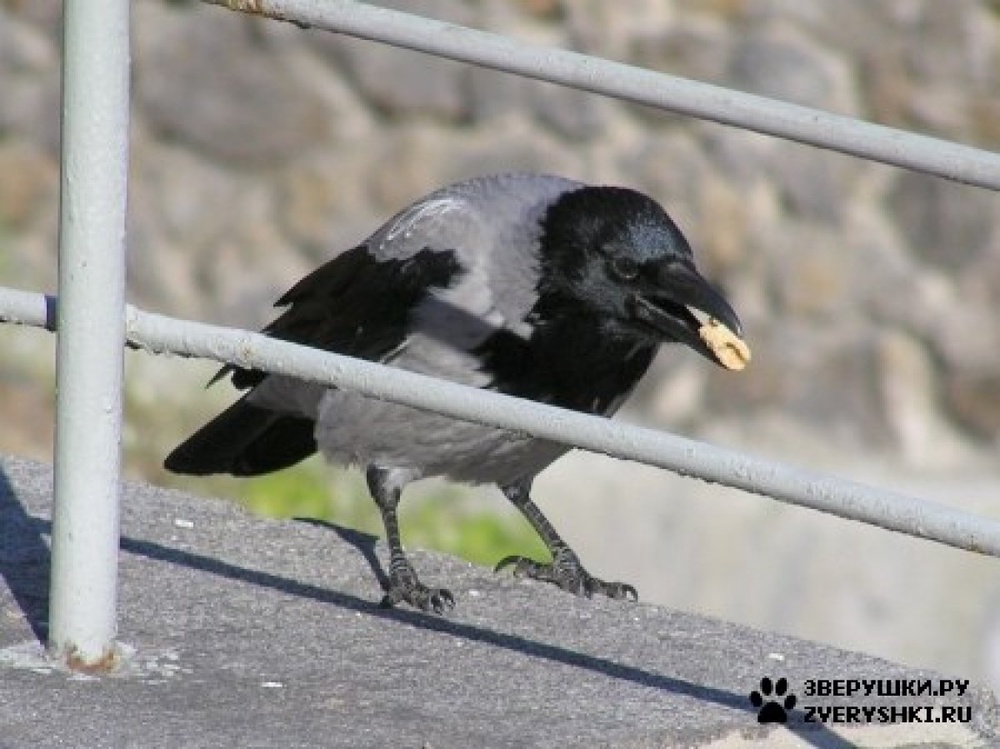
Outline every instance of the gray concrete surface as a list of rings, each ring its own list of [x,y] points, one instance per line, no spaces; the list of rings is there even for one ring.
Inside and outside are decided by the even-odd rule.
[[[534,494],[542,509],[596,573],[633,582],[645,601],[868,653],[908,665],[979,680],[1000,694],[1000,559],[970,553],[640,465],[574,451],[539,476]],[[716,443],[922,498],[989,518],[1000,519],[1000,473],[996,468],[968,465],[941,472],[884,457],[823,449],[798,435],[763,445],[715,435]]]
[[[855,746],[984,747],[998,745],[996,701],[988,691],[972,686],[964,696],[885,698],[807,696],[807,682],[819,679],[936,679],[940,676],[851,652],[648,605],[574,598],[537,583],[515,580],[434,553],[413,553],[425,580],[451,586],[459,605],[449,618],[378,608],[381,544],[363,534],[308,523],[255,518],[229,504],[139,485],[125,486],[122,516],[120,635],[123,658],[118,673],[98,677],[67,673],[46,660],[36,638],[44,636],[51,492],[50,466],[5,457],[0,466],[0,747],[366,747],[371,746],[454,747]],[[806,724],[808,708],[892,705],[967,708],[969,723]],[[748,696],[764,676],[786,677],[798,700],[787,727],[759,726]]]

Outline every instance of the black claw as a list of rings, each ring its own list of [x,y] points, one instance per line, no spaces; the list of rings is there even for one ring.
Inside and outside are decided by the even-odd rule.
[[[509,567],[513,567],[513,575],[516,577],[524,577],[539,578],[544,575],[544,570],[551,565],[544,565],[528,558],[516,555],[511,555],[500,561],[494,568],[494,572],[499,572]]]
[[[442,614],[454,608],[455,604],[454,598],[451,592],[446,589],[439,589],[430,596],[431,606],[436,614]]]
[[[638,601],[637,590],[629,584],[617,582],[606,582],[590,575],[579,563],[575,556],[561,558],[548,564],[543,564],[522,556],[513,555],[504,558],[495,566],[494,571],[499,572],[509,567],[513,567],[512,573],[517,578],[526,578],[553,583],[562,589],[579,596],[591,598],[596,592],[614,599]]]
[[[638,601],[638,595],[636,590],[633,586],[623,583],[603,583],[603,587],[600,591],[612,599]]]
[[[391,608],[402,602],[408,603],[413,607],[438,614],[444,614],[454,608],[455,602],[453,594],[445,588],[430,589],[420,584],[415,586],[401,587],[393,587],[387,592],[380,602],[380,606],[384,608]]]
[[[381,608],[391,608],[400,603],[405,602],[420,610],[443,615],[455,607],[455,598],[449,590],[442,588],[429,588],[421,583],[413,570],[409,569],[397,574],[391,574],[386,592],[380,603]]]
[[[514,555],[510,555],[500,560],[494,567],[494,573],[499,572],[508,567],[519,563],[524,558]]]

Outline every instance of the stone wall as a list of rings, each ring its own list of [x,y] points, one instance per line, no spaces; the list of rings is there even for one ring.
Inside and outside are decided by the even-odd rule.
[[[138,0],[134,7],[134,108],[129,253],[131,299],[154,310],[231,324],[260,325],[274,297],[320,260],[358,240],[399,207],[441,183],[484,172],[530,169],[645,189],[662,202],[684,229],[709,274],[725,286],[745,320],[755,353],[753,366],[739,377],[711,369],[688,352],[662,357],[639,403],[645,418],[696,433],[714,424],[735,424],[751,436],[798,428],[829,442],[888,452],[920,464],[951,461],[998,445],[1000,426],[1000,201],[991,193],[823,151],[472,67],[191,3]],[[834,3],[775,0],[522,0],[515,2],[415,0],[393,3],[429,15],[995,149],[1000,143],[1000,4],[986,0],[844,0]],[[59,3],[52,0],[0,0],[0,283],[54,289],[58,176]]]

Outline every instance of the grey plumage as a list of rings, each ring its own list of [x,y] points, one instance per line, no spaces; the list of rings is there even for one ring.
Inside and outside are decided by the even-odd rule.
[[[361,245],[335,258],[302,281],[277,302],[287,310],[265,329],[269,335],[379,361],[413,371],[594,413],[613,414],[643,375],[659,343],[676,339],[714,359],[697,335],[698,320],[687,307],[696,307],[741,332],[735,312],[696,272],[687,242],[663,210],[645,195],[620,188],[596,188],[559,177],[523,174],[484,177],[439,189],[395,215]],[[391,550],[389,604],[401,601],[441,611],[452,603],[450,592],[423,587],[399,546],[395,508],[405,484],[425,476],[444,476],[461,482],[498,484],[535,526],[554,555],[551,566],[514,558],[517,572],[552,581],[577,593],[601,592],[617,597],[635,594],[631,587],[591,577],[529,499],[532,477],[568,450],[564,446],[280,376],[225,368],[236,386],[250,389],[246,396],[179,447],[165,463],[178,472],[250,475],[290,465],[318,448],[331,463],[363,466],[386,525]]]
[[[472,351],[498,330],[510,330],[523,339],[530,336],[531,326],[526,319],[535,301],[540,217],[546,204],[562,193],[582,185],[561,178],[532,175],[493,176],[444,188],[404,210],[364,242],[376,261],[408,261],[425,248],[453,251],[464,272],[451,287],[431,291],[410,313],[410,331],[405,341],[381,360],[399,367],[477,387],[488,386],[490,375],[481,369]],[[284,378],[269,378],[247,398],[251,404],[279,411],[290,410],[316,420],[316,441],[326,458],[337,464],[386,466],[406,471],[412,479],[438,475],[473,483],[506,483],[539,470],[563,453],[566,448],[362,396],[355,392],[307,387]]]

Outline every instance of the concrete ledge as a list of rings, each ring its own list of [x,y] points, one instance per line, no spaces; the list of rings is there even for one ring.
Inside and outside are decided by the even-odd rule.
[[[45,659],[37,640],[45,632],[51,467],[7,457],[0,465],[0,747],[354,747],[397,746],[445,748],[583,746],[987,747],[999,744],[997,703],[990,692],[973,686],[962,696],[848,697],[806,695],[809,679],[939,679],[944,677],[830,647],[642,604],[578,599],[537,583],[514,580],[442,555],[417,552],[412,556],[425,581],[450,586],[458,606],[449,618],[378,608],[381,544],[368,535],[308,523],[255,518],[232,505],[142,485],[126,485],[122,515],[120,630],[124,660],[119,672],[98,678],[66,673]],[[804,723],[809,708],[920,706],[938,718],[942,707],[966,710],[971,722]],[[759,725],[748,695],[765,676],[786,678],[799,699],[787,726]]]

